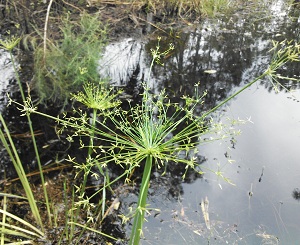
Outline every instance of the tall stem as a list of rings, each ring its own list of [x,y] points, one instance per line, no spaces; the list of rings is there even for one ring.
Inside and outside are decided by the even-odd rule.
[[[92,131],[89,136],[89,143],[88,148],[87,161],[91,161],[92,160],[92,156],[94,144],[94,140],[95,130],[97,115],[97,109],[93,108],[93,112],[91,120],[91,125]],[[91,170],[91,167],[89,167],[89,168],[85,170],[81,187],[80,188],[80,194],[79,196],[83,197],[84,195],[87,182],[90,170]],[[74,222],[77,223],[77,220],[80,215],[80,211],[81,211],[79,207],[76,211],[76,216],[75,214]],[[74,244],[78,244],[79,240],[80,237],[81,239],[83,232],[86,230],[84,229],[83,229],[80,234],[76,243]],[[99,168],[99,166],[98,165],[99,170],[102,174],[103,173],[102,169]],[[103,193],[105,193],[105,187],[103,190]],[[87,225],[89,222],[88,220]],[[73,232],[73,228],[72,231]],[[72,234],[73,237],[73,233]]]
[[[152,166],[153,157],[149,154],[146,159],[146,162],[143,174],[142,181],[139,194],[139,198],[137,207],[134,219],[132,231],[130,239],[129,245],[139,245],[140,237],[142,233],[142,230],[144,219],[146,207],[146,204],[148,193],[149,184]]]
[[[1,113],[0,114],[0,122],[4,130],[0,129],[0,138],[3,145],[9,155],[12,162],[22,185],[24,189],[32,214],[38,224],[42,227],[42,222],[40,214],[31,188],[29,183],[25,172],[17,150],[15,146],[9,131]],[[6,132],[6,135],[3,133]]]
[[[27,111],[26,110],[26,114],[33,144],[34,149],[38,166],[44,195],[48,217],[49,222],[50,226],[52,226],[51,213],[50,205],[49,201],[46,187],[43,172],[42,165],[40,159],[39,152],[37,146],[31,119],[30,117],[30,113]],[[10,52],[10,56],[15,73],[17,82],[19,87],[23,103],[25,103],[26,100],[19,75],[17,71],[17,69],[12,52]],[[43,231],[43,227],[42,223],[38,225],[40,225]]]
[[[209,115],[213,112],[214,112],[219,108],[235,97],[243,91],[249,87],[256,82],[260,80],[267,75],[268,75],[268,73],[267,71],[265,72],[246,85],[235,93],[224,100],[216,106],[207,112],[205,113],[201,116],[201,120]]]

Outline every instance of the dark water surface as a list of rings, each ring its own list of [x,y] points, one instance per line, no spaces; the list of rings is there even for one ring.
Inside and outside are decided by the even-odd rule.
[[[228,117],[234,119],[251,119],[246,125],[235,126],[243,131],[240,137],[198,146],[203,159],[203,167],[209,168],[215,171],[219,170],[236,185],[231,185],[215,174],[207,172],[202,176],[192,176],[183,181],[172,173],[163,177],[154,174],[149,200],[150,206],[161,210],[151,212],[145,224],[143,244],[300,244],[300,203],[298,191],[300,190],[300,90],[299,83],[283,82],[282,84],[295,92],[288,93],[281,89],[280,93],[275,93],[272,84],[265,80],[257,83],[230,102],[214,115],[217,121],[225,121]],[[265,70],[272,57],[268,51],[272,46],[271,40],[299,40],[299,15],[293,9],[284,7],[284,1],[274,1],[273,5],[267,9],[258,9],[255,14],[244,14],[238,13],[225,20],[208,21],[196,27],[189,27],[178,33],[180,39],[166,37],[160,44],[163,51],[171,41],[177,49],[164,60],[164,67],[155,66],[151,75],[150,83],[155,93],[165,87],[170,96],[175,97],[184,93],[192,93],[194,84],[200,80],[202,90],[209,90],[203,110],[211,108],[259,75]],[[128,39],[108,46],[100,65],[102,74],[112,77],[112,82],[118,85],[127,85],[128,93],[134,92],[137,84],[147,79],[151,59],[149,48],[154,48],[157,42],[154,37],[152,41]],[[205,223],[200,203],[207,197],[209,204],[210,230]],[[300,64],[295,64],[282,70],[282,74],[299,78]],[[123,204],[132,200],[133,195],[123,199]],[[209,74],[206,70],[215,70],[214,74]]]

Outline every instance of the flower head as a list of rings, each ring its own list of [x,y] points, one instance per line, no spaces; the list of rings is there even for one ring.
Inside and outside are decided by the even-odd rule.
[[[21,39],[20,37],[11,36],[7,39],[5,40],[1,40],[0,38],[0,48],[1,48],[10,52],[11,51],[13,50],[15,46],[19,43]]]
[[[72,94],[72,97],[79,102],[80,102],[89,108],[94,109],[101,111],[116,107],[120,104],[120,101],[115,99],[121,91],[117,93],[112,93],[112,89],[107,88],[107,86],[105,86],[104,82],[103,82],[98,85],[97,85],[93,83],[86,83],[83,87],[83,92],[81,91],[76,94]]]

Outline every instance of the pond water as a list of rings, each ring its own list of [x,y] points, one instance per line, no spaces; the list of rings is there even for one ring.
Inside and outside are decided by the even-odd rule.
[[[281,89],[277,94],[268,80],[259,82],[243,92],[213,115],[216,120],[225,121],[228,117],[234,119],[251,119],[246,125],[238,126],[243,133],[233,139],[198,145],[203,159],[202,167],[223,171],[224,176],[230,179],[235,185],[229,184],[215,174],[207,172],[202,176],[191,176],[183,182],[178,175],[170,174],[162,177],[154,172],[150,190],[149,207],[161,210],[151,212],[144,226],[144,239],[141,244],[300,244],[300,204],[299,200],[300,182],[300,88],[299,84],[287,80],[281,84],[295,92],[289,93]],[[210,20],[195,27],[188,27],[175,34],[180,38],[171,38],[162,34],[161,49],[165,50],[171,41],[177,49],[163,60],[164,67],[155,66],[151,74],[150,83],[154,92],[165,88],[172,98],[185,93],[192,93],[194,84],[200,80],[202,90],[208,91],[203,110],[211,108],[244,86],[264,71],[271,60],[271,54],[267,52],[272,46],[271,40],[299,40],[299,13],[293,13],[294,10],[285,6],[284,1],[275,1],[269,9],[259,10],[254,14],[237,13],[229,18]],[[153,40],[126,39],[108,46],[100,65],[101,73],[111,78],[112,83],[124,86],[129,94],[136,93],[137,84],[147,79],[151,59],[149,48],[155,48],[157,41],[154,37]],[[209,228],[204,220],[200,204],[206,197],[209,202],[209,212],[210,223]],[[300,64],[296,64],[279,71],[299,79]],[[127,205],[137,198],[132,194],[122,199],[125,214]],[[208,73],[211,69],[216,73]]]

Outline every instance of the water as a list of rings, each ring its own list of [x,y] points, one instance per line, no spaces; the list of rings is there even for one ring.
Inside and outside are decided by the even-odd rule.
[[[207,158],[207,165],[213,168],[220,162],[225,176],[231,179],[235,183],[235,187],[229,186],[211,174],[206,176],[208,183],[197,182],[190,186],[184,186],[189,200],[201,189],[214,189],[210,191],[205,191],[199,196],[208,196],[211,204],[212,216],[219,220],[237,224],[240,236],[246,241],[256,241],[256,245],[260,240],[256,232],[269,234],[279,238],[282,244],[298,244],[300,240],[299,234],[300,205],[299,200],[293,199],[293,190],[299,187],[299,178],[300,174],[299,165],[300,156],[297,149],[300,142],[300,133],[299,129],[300,123],[300,104],[289,95],[284,93],[276,94],[267,90],[262,86],[253,87],[242,94],[226,108],[225,117],[250,117],[254,124],[249,124],[242,127],[243,134],[238,137],[234,149],[225,143],[221,145],[217,143],[208,145],[202,148]],[[226,164],[225,154],[236,161],[232,164]],[[300,97],[300,90],[296,90],[295,97]],[[252,233],[256,233],[247,238],[243,237]],[[218,186],[219,181],[222,185],[223,189]],[[249,196],[249,192],[254,193]]]
[[[262,238],[257,234],[268,234],[276,245],[277,236],[282,244],[299,244],[299,222],[300,216],[299,211],[300,205],[299,200],[293,199],[293,191],[299,187],[299,163],[300,157],[297,148],[300,142],[300,133],[299,129],[300,123],[299,102],[294,100],[290,95],[283,93],[279,94],[271,93],[262,86],[255,86],[241,94],[234,102],[225,108],[224,117],[251,117],[251,122],[241,127],[242,135],[237,138],[233,149],[230,142],[217,142],[200,147],[207,159],[205,166],[217,170],[218,162],[225,176],[231,179],[235,186],[231,186],[215,175],[207,173],[204,177],[206,181],[198,180],[192,184],[183,184],[183,193],[181,205],[195,211],[200,209],[198,205],[201,199],[207,196],[210,203],[210,215],[212,222],[220,222],[239,231],[225,239],[231,244],[236,241],[240,244],[262,244]],[[216,231],[212,231],[213,235],[217,237],[221,245],[224,241],[216,223]],[[203,217],[199,214],[196,219],[192,218],[193,223],[203,222]],[[236,160],[231,164],[227,162],[228,158]],[[299,98],[300,93],[298,89],[294,96]],[[189,203],[197,204],[189,207]]]
[[[216,175],[208,172],[201,176],[189,176],[186,181],[182,181],[179,176],[172,173],[164,177],[156,175],[152,181],[149,198],[150,207],[161,209],[150,214],[145,224],[143,244],[300,244],[300,201],[295,198],[300,187],[299,151],[300,139],[300,85],[287,80],[283,85],[295,91],[291,94],[282,90],[275,94],[272,84],[265,80],[255,84],[214,114],[215,119],[223,122],[227,118],[239,118],[252,120],[245,125],[236,127],[242,130],[241,136],[223,141],[199,146],[199,150],[204,160],[203,167],[222,171],[223,175],[233,181],[234,187]],[[178,33],[180,40],[164,37],[160,45],[163,51],[171,41],[175,44],[176,51],[164,60],[164,67],[155,66],[150,79],[150,83],[154,93],[165,87],[171,97],[179,94],[192,92],[194,83],[200,81],[202,90],[209,90],[204,109],[211,108],[255,78],[265,70],[271,59],[271,55],[267,52],[272,46],[271,40],[299,39],[299,27],[297,17],[293,19],[292,10],[284,6],[284,1],[275,1],[272,6],[262,14],[258,12],[255,17],[238,13],[229,19],[208,21],[196,27],[189,27]],[[108,47],[102,65],[110,68],[101,70],[114,81],[119,81],[118,85],[127,85],[126,81],[134,81],[136,86],[143,81],[147,80],[151,58],[149,49],[155,47],[157,42],[154,37],[151,41],[128,39]],[[206,197],[209,201],[210,229],[206,226],[200,204]],[[279,71],[283,74],[299,78],[299,63]],[[123,199],[123,205],[133,200],[131,195]],[[207,74],[206,70],[215,70],[215,74]]]
[[[1,73],[0,80],[0,92],[1,92],[0,97],[0,101],[1,101],[0,106],[0,110],[1,112],[4,104],[5,106],[6,97],[5,93],[6,93],[8,89],[9,81],[14,78],[13,73],[14,73],[12,65],[10,61],[10,57],[9,53],[2,50],[0,50],[0,69]]]

